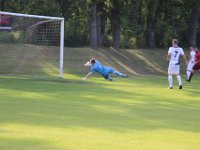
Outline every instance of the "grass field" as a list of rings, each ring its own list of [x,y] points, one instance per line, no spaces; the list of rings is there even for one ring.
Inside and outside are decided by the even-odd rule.
[[[21,76],[17,77],[13,76],[0,76],[0,150],[200,150],[200,100],[199,96],[200,82],[199,76],[195,76],[192,84],[184,83],[184,90],[179,90],[175,81],[174,90],[168,90],[167,77],[143,76],[132,76],[126,79],[122,79],[116,78],[116,82],[108,82],[101,78],[97,77],[93,77],[86,81],[81,81],[81,76],[65,75],[64,80],[60,80],[53,78],[42,78]]]

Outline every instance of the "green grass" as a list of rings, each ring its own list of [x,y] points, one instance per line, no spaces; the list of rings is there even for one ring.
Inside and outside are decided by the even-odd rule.
[[[146,77],[133,76],[126,79],[122,79],[116,78],[116,82],[108,82],[101,78],[92,77],[86,81],[82,81],[80,76],[73,76],[65,75],[64,80],[59,80],[52,78],[44,78],[0,76],[0,150],[200,150],[200,100],[199,95],[200,83],[200,79],[196,74],[192,83],[184,83],[184,90],[179,90],[175,81],[173,90],[168,90],[167,77],[150,76]]]

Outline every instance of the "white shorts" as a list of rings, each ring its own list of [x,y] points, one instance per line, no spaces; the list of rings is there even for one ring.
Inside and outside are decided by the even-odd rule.
[[[168,70],[168,74],[172,74],[171,75],[175,74],[179,74],[180,72],[180,65],[169,64]]]
[[[187,67],[187,71],[192,71],[193,65],[194,67],[194,62],[189,62]]]

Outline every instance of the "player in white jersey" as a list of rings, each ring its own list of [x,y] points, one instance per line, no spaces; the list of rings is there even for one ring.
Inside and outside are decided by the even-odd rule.
[[[196,52],[194,48],[195,47],[190,47],[190,58],[188,62],[186,74],[187,76],[187,81],[189,79],[192,69],[195,63],[195,60]]]
[[[168,73],[169,89],[173,89],[173,75],[176,75],[179,85],[179,89],[182,89],[182,82],[180,74],[180,58],[182,55],[185,60],[186,65],[187,64],[187,60],[185,56],[182,48],[178,46],[178,41],[177,39],[173,39],[172,42],[172,47],[170,47],[168,52],[167,59],[169,62]]]

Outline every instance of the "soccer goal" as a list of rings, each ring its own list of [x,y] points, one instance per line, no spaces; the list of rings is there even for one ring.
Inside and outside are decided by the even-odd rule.
[[[61,79],[63,76],[63,70],[64,48],[64,18],[33,15],[15,13],[5,12],[0,11],[0,74],[7,74],[38,75],[50,75],[59,76]]]

